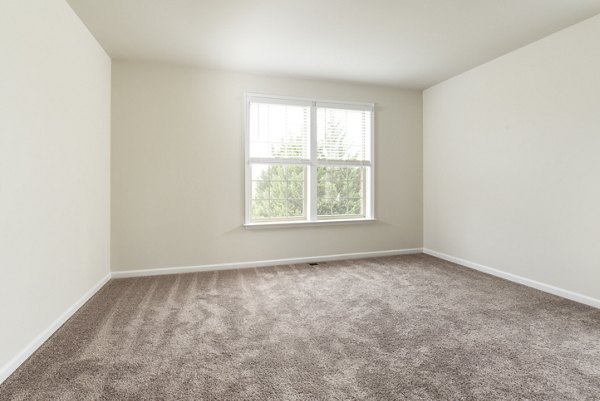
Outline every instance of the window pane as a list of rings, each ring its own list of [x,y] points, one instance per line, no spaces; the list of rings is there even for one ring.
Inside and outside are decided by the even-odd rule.
[[[310,107],[304,106],[273,104],[251,103],[249,109],[249,156],[257,158],[281,158],[308,159],[308,147],[310,124]]]
[[[318,108],[317,113],[317,138],[318,158],[332,160],[370,160],[371,120],[371,112],[359,110],[351,110],[328,108]]]
[[[305,219],[305,188],[306,166],[289,165],[253,164],[251,166],[252,189],[251,208],[251,215],[253,220],[270,219]]]
[[[317,216],[322,217],[364,216],[364,188],[366,169],[365,167],[319,167],[317,170],[318,190],[317,192],[318,198]]]

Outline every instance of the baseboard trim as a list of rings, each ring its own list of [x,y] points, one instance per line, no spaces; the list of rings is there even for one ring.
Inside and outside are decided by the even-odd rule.
[[[110,280],[111,274],[109,273],[104,277],[81,297],[81,298],[72,305],[58,318],[32,341],[18,354],[2,367],[0,367],[0,384],[3,382],[16,370],[46,341],[72,316],[94,295]]]
[[[112,271],[112,278],[123,278],[149,276],[200,272],[239,269],[291,264],[309,263],[331,261],[357,259],[422,253],[422,248],[404,249],[354,253],[319,256],[255,261],[247,262],[212,264],[192,266],[158,268],[121,271]]]
[[[423,253],[479,271],[498,277],[552,294],[564,298],[600,309],[600,300],[584,295],[547,284],[530,279],[490,267],[449,255],[436,251],[430,249],[424,248]]]

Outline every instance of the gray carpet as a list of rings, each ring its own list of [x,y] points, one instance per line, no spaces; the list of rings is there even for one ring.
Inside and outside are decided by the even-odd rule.
[[[396,400],[600,400],[600,311],[421,254],[394,257],[323,263],[318,266],[296,265],[265,268],[129,279],[112,280],[15,373],[0,388],[1,400]]]

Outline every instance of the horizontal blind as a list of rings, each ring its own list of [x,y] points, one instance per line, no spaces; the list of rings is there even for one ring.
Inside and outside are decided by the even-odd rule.
[[[310,118],[310,106],[281,104],[272,104],[260,102],[250,102],[249,107],[249,157],[254,158],[309,159]]]
[[[317,110],[317,137],[318,159],[325,160],[366,161],[370,161],[371,119],[372,112],[368,110],[346,109],[337,108],[319,107]]]

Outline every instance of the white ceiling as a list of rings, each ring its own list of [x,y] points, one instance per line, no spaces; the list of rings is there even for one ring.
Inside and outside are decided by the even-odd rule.
[[[116,59],[159,61],[241,71],[366,82],[410,88],[425,88],[596,14],[600,13],[600,0],[67,0],[76,12],[111,56]]]

